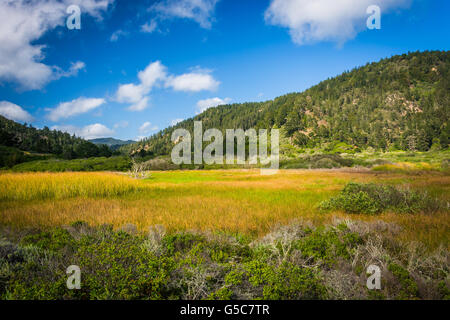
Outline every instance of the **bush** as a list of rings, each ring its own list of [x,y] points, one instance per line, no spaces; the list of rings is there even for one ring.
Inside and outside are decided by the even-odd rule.
[[[401,213],[434,212],[441,210],[446,206],[439,200],[430,198],[427,194],[415,192],[405,189],[399,189],[392,186],[370,184],[348,183],[338,196],[323,202],[318,206],[323,210],[342,210],[348,213],[355,214],[359,213],[374,214],[378,214],[384,211],[389,210]]]
[[[109,225],[91,227],[80,220],[68,227],[39,231],[21,231],[26,234],[14,240],[0,239],[0,299],[222,299],[324,299],[340,297],[348,298],[396,298],[400,299],[427,298],[443,299],[449,296],[449,290],[446,280],[448,276],[448,251],[440,251],[438,255],[425,252],[420,253],[421,264],[416,263],[417,254],[393,239],[381,240],[378,225],[373,226],[359,222],[349,222],[316,228],[303,225],[287,226],[251,243],[230,236],[192,233],[188,232],[167,234],[159,227],[153,227],[147,235],[116,231]],[[370,262],[383,266],[382,291],[374,293],[365,288],[365,278],[361,275]],[[80,290],[68,290],[66,286],[67,275],[65,271],[69,265],[78,265],[82,273]]]
[[[304,156],[294,159],[284,160],[280,162],[280,167],[284,169],[302,169],[313,168],[317,169],[324,168],[329,169],[334,168],[347,167],[351,167],[356,164],[355,160],[349,159],[344,158],[337,154],[318,154],[314,155]]]

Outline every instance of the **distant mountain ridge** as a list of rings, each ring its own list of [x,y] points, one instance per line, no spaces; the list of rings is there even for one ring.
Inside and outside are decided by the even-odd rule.
[[[108,138],[100,138],[87,140],[97,145],[106,145],[110,147],[120,146],[136,143],[136,141],[130,140],[121,140],[110,137]]]
[[[169,155],[172,148],[171,133],[178,128],[183,128],[193,132],[194,121],[203,121],[203,131],[214,127],[221,130],[241,128],[245,130],[251,128],[260,129],[280,128],[283,136],[290,145],[300,148],[311,148],[344,144],[351,150],[365,149],[371,147],[380,150],[410,150],[427,151],[434,145],[448,149],[450,137],[450,51],[427,51],[398,55],[365,65],[324,81],[300,93],[291,93],[266,102],[223,105],[209,109],[194,117],[167,128],[150,137],[133,144],[122,147],[122,152],[158,155]]]

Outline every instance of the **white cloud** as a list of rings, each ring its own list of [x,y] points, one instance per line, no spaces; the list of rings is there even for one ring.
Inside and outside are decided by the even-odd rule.
[[[116,94],[116,100],[121,103],[128,103],[132,105],[128,109],[131,111],[142,111],[148,107],[148,103],[149,97],[147,96],[155,85],[161,80],[164,80],[166,77],[166,68],[162,65],[160,61],[155,62],[151,63],[142,71],[138,73],[139,84],[133,84],[133,83],[121,85],[119,87]]]
[[[84,62],[78,61],[74,63],[71,63],[71,65],[68,71],[64,71],[60,68],[58,67],[54,67],[54,73],[52,77],[52,80],[56,80],[63,77],[69,77],[78,75],[78,74],[80,70],[84,70],[86,66]]]
[[[179,123],[183,121],[185,119],[177,118],[179,119],[175,119],[171,121],[171,126],[174,126]]]
[[[111,42],[115,42],[118,41],[119,37],[123,37],[128,35],[128,32],[122,30],[118,30],[116,31],[111,35],[110,40]]]
[[[150,122],[146,122],[142,124],[139,129],[139,133],[143,135],[150,133],[150,132],[158,130],[158,128],[157,126],[153,126]]]
[[[128,110],[133,111],[142,111],[146,109],[149,105],[149,97],[143,97],[142,99],[135,103],[130,106],[129,106]]]
[[[58,126],[54,126],[50,129],[71,133],[69,134],[74,134],[85,139],[90,139],[103,138],[108,137],[114,134],[114,131],[108,128],[105,125],[98,123],[92,124],[81,128],[75,126],[67,125]]]
[[[214,97],[216,98],[212,98],[198,101],[197,104],[197,114],[199,114],[212,107],[216,107],[220,105],[224,105],[230,103],[232,99],[230,98],[220,99],[222,98]]]
[[[13,103],[6,101],[0,101],[0,115],[1,115],[11,120],[18,121],[29,122],[33,121],[33,118],[29,113],[19,106]]]
[[[147,89],[143,86],[141,85],[130,84],[126,84],[124,85],[120,85],[116,93],[117,101],[121,103],[136,103],[142,100],[143,96],[149,92],[149,89]]]
[[[166,83],[166,87],[170,87],[177,91],[197,92],[205,90],[213,91],[217,89],[220,83],[207,73],[196,72],[192,72],[169,78]]]
[[[391,9],[405,6],[409,4],[410,0],[272,0],[270,5],[265,14],[265,19],[268,24],[276,25],[288,28],[292,39],[295,43],[300,45],[322,41],[330,41],[342,44],[346,41],[354,38],[358,32],[362,31],[365,27],[368,16],[366,12],[367,8],[371,5],[379,5],[382,11],[382,14]]]
[[[105,99],[101,98],[90,98],[80,97],[80,98],[67,102],[60,103],[56,108],[52,109],[46,109],[49,111],[48,118],[53,121],[57,121],[60,119],[67,118],[84,113],[85,113],[97,108],[105,103]]]
[[[141,31],[147,33],[154,33],[152,32],[156,31],[158,25],[156,21],[155,20],[151,20],[150,23],[145,23],[145,24],[141,26]]]
[[[167,88],[171,88],[176,91],[195,92],[206,90],[216,90],[220,83],[210,75],[211,70],[196,68],[191,72],[176,76],[168,74],[167,69],[159,60],[150,64],[142,71],[138,73],[139,84],[132,83],[120,85],[116,93],[116,101],[120,103],[125,103],[130,104],[127,110],[134,111],[140,111],[144,110],[148,107],[150,98],[149,95],[152,89],[161,83]]]
[[[166,67],[162,65],[160,61],[156,61],[156,62],[149,64],[146,68],[146,69],[138,73],[138,77],[144,87],[147,88],[151,89],[157,82],[158,81],[166,78]]]
[[[196,22],[203,28],[210,29],[213,18],[214,10],[218,0],[164,0],[153,5],[150,10],[158,14],[158,18],[162,20],[166,19],[181,18],[194,20]]]
[[[83,13],[100,18],[100,13],[105,10],[115,0],[49,0],[45,1],[31,0],[18,0],[12,1],[0,0],[0,81],[19,83],[21,89],[27,90],[40,89],[50,81],[74,74],[74,70],[63,73],[59,67],[46,65],[43,61],[45,57],[43,51],[45,45],[31,44],[40,38],[48,31],[65,24],[67,16],[66,10],[69,5],[79,5]]]

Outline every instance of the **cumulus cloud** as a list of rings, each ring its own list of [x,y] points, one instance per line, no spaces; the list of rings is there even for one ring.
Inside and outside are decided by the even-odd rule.
[[[125,103],[130,104],[127,110],[134,111],[141,111],[147,108],[150,100],[149,95],[152,89],[159,84],[163,84],[167,88],[171,88],[176,91],[195,92],[206,90],[216,90],[220,83],[214,79],[209,70],[197,68],[191,72],[179,75],[171,75],[167,72],[167,68],[158,61],[149,64],[143,71],[138,72],[139,82],[120,85],[116,93],[116,101],[120,103]]]
[[[148,107],[149,97],[147,96],[155,85],[161,80],[166,79],[166,67],[162,65],[160,61],[155,61],[157,62],[150,63],[144,70],[139,72],[138,74],[139,84],[132,84],[134,83],[120,85],[116,94],[116,100],[121,103],[128,103],[132,105],[128,109],[131,111],[142,111]]]
[[[139,129],[139,133],[143,135],[148,134],[153,131],[159,130],[157,126],[153,126],[150,122],[146,122],[142,124]]]
[[[230,98],[221,99],[221,98],[216,97],[214,98],[206,99],[198,101],[197,104],[197,114],[199,114],[212,107],[216,107],[220,105],[224,105],[230,103],[232,99]]]
[[[13,103],[6,101],[0,101],[0,114],[8,119],[16,121],[29,122],[33,121],[33,117],[26,111],[21,107]]]
[[[195,21],[203,28],[207,29],[211,28],[215,7],[218,1],[219,0],[165,0],[158,2],[151,7],[150,6],[150,11],[157,13],[158,18],[162,20],[168,19],[179,18],[190,19]]]
[[[170,87],[177,91],[193,92],[197,92],[205,90],[213,91],[217,89],[220,83],[216,80],[208,73],[204,72],[203,73],[195,71],[197,72],[193,72],[184,74],[177,76],[173,76],[168,79],[166,83],[166,87]]]
[[[60,103],[56,108],[52,109],[46,109],[49,111],[48,118],[53,121],[57,121],[64,118],[68,118],[77,115],[85,113],[97,108],[102,105],[106,102],[104,98],[90,98],[80,97],[80,98],[67,102]]]
[[[103,138],[108,137],[114,134],[114,131],[110,129],[104,125],[99,123],[88,125],[82,128],[70,125],[54,126],[50,129],[66,132],[81,137],[85,139],[90,139]]]
[[[272,0],[270,5],[265,14],[266,23],[273,25],[280,26],[288,28],[293,42],[300,45],[323,41],[330,41],[342,44],[348,40],[353,39],[358,32],[362,31],[365,27],[368,16],[366,12],[367,8],[371,5],[379,5],[383,13],[395,8],[405,7],[409,4],[410,0]]]
[[[45,57],[43,51],[45,45],[33,44],[36,40],[40,39],[45,33],[59,26],[63,26],[67,17],[66,9],[71,5],[79,5],[82,12],[100,19],[101,13],[115,0],[49,0],[45,1],[33,0],[18,0],[12,1],[0,0],[0,81],[18,83],[23,90],[40,89],[49,82],[64,76],[75,75],[78,65],[72,71],[62,72],[59,67],[46,65],[43,61]]]

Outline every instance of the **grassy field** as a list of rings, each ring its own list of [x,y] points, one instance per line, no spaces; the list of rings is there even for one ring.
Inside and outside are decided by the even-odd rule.
[[[432,248],[449,243],[450,223],[448,210],[431,214],[402,214],[387,212],[374,216],[363,214],[348,214],[338,211],[322,212],[317,208],[319,203],[335,195],[349,182],[373,182],[426,190],[431,197],[450,201],[450,176],[437,172],[424,172],[420,174],[382,173],[365,170],[348,169],[344,170],[282,170],[279,174],[271,176],[261,176],[259,170],[183,171],[152,172],[150,178],[142,180],[133,179],[123,174],[109,173],[6,173],[0,175],[0,224],[18,228],[37,227],[41,228],[68,225],[76,221],[85,221],[92,225],[112,224],[116,229],[131,223],[144,232],[152,225],[162,225],[169,231],[195,230],[200,231],[219,231],[231,234],[243,234],[253,237],[263,236],[277,226],[288,224],[296,220],[308,221],[316,225],[330,223],[336,218],[348,218],[366,221],[381,220],[398,224],[402,230],[399,237],[408,241],[419,241]]]
[[[449,217],[450,177],[445,171],[407,167],[400,170],[383,169],[281,170],[278,175],[262,176],[259,170],[224,170],[151,172],[147,179],[135,179],[124,173],[0,173],[0,299],[246,299],[450,299],[449,250],[450,221]],[[70,265],[81,266],[82,284],[80,290],[68,290],[66,268]],[[366,287],[368,265],[380,266],[382,283],[381,290],[371,290]]]

